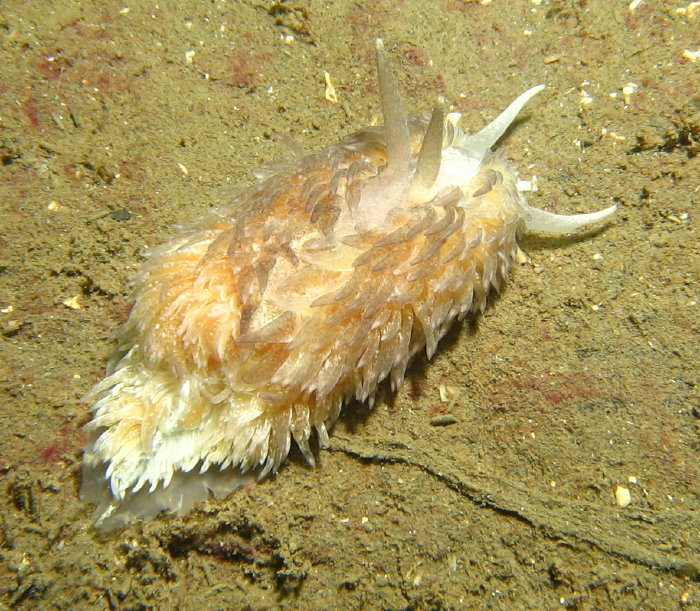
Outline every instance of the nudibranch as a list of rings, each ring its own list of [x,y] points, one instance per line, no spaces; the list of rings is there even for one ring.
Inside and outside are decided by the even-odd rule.
[[[517,237],[522,232],[568,233],[613,215],[615,206],[590,214],[558,215],[528,206],[514,168],[502,154],[490,151],[529,100],[545,86],[537,85],[516,98],[502,114],[479,132],[469,136],[437,107],[429,120],[407,116],[381,41],[377,41],[377,66],[384,125],[365,128],[320,151],[261,170],[260,180],[222,207],[182,229],[177,237],[150,251],[134,282],[134,305],[118,336],[118,345],[105,378],[90,392],[94,405],[83,462],[81,498],[97,504],[97,525],[108,530],[139,516],[149,518],[166,509],[183,513],[213,493],[219,499],[238,487],[278,471],[294,440],[309,464],[315,464],[309,441],[314,431],[320,447],[328,445],[329,432],[344,404],[354,399],[372,404],[380,383],[388,377],[394,390],[401,384],[411,357],[425,348],[429,358],[454,320],[484,309],[489,291],[500,287],[518,250]]]

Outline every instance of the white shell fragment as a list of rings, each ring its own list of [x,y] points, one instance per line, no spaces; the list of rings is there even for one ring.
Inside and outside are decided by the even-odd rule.
[[[623,508],[627,507],[631,502],[631,494],[629,489],[623,486],[619,485],[615,489],[615,494],[617,505]]]

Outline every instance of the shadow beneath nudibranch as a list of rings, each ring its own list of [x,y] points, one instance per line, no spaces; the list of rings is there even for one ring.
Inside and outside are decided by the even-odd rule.
[[[470,314],[460,321],[455,321],[440,341],[434,354],[430,360],[424,350],[415,355],[406,370],[405,378],[401,387],[393,392],[389,380],[385,380],[379,385],[374,407],[369,407],[367,402],[351,401],[342,411],[334,428],[340,426],[353,435],[371,418],[373,413],[378,407],[385,406],[392,412],[397,409],[396,405],[401,393],[406,393],[412,402],[418,402],[427,397],[428,402],[433,399],[439,400],[439,387],[429,385],[428,372],[432,360],[437,359],[442,355],[451,353],[459,343],[473,338],[477,333],[482,314]],[[487,308],[500,298],[500,293],[493,292],[489,297]],[[426,422],[430,419],[426,411]]]

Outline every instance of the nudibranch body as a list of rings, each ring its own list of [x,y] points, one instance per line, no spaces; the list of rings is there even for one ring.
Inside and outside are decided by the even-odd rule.
[[[469,136],[435,109],[430,121],[407,117],[381,43],[377,41],[377,60],[384,126],[365,128],[316,153],[261,171],[263,179],[150,253],[135,280],[134,307],[119,334],[119,344],[106,378],[93,389],[94,413],[84,457],[81,497],[98,505],[98,526],[111,529],[137,516],[151,517],[165,509],[183,513],[212,493],[220,498],[239,486],[277,471],[294,441],[311,465],[315,460],[308,441],[314,431],[322,448],[343,405],[352,399],[373,402],[379,383],[389,377],[393,389],[400,385],[410,358],[424,348],[429,358],[453,321],[484,308],[490,288],[499,288],[517,251],[517,233],[530,230],[564,233],[607,218],[615,207],[590,214],[561,216],[530,207],[521,193],[515,170],[502,155],[490,151],[527,101],[544,87],[538,85],[519,96],[498,118],[476,134]]]

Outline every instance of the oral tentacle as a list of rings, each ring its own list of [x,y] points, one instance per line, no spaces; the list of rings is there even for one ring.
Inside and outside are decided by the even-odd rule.
[[[599,222],[605,220],[616,212],[618,206],[614,205],[602,210],[591,213],[568,215],[557,214],[540,209],[532,207],[528,205],[524,211],[525,229],[527,232],[558,233],[564,234],[571,233],[586,225]]]
[[[515,99],[501,114],[488,125],[475,134],[468,137],[459,146],[469,157],[481,159],[486,153],[501,137],[515,119],[526,103],[540,91],[545,88],[545,84],[540,84],[526,91]]]

